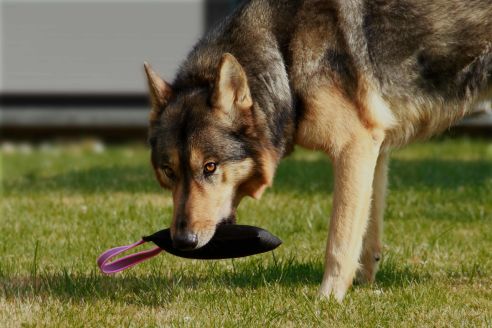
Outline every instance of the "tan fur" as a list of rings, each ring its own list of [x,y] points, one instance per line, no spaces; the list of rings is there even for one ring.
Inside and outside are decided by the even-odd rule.
[[[320,293],[325,296],[332,295],[341,302],[359,267],[359,255],[362,265],[358,275],[361,282],[372,282],[376,274],[382,250],[381,237],[387,176],[387,148],[392,146],[406,144],[412,139],[428,137],[449,126],[465,114],[471,104],[465,102],[436,104],[420,99],[414,99],[405,103],[395,103],[395,100],[385,101],[381,95],[373,89],[359,93],[359,99],[352,101],[345,98],[342,92],[333,85],[327,85],[304,98],[305,114],[299,125],[296,142],[302,146],[326,152],[333,160],[335,187],[329,237],[326,254],[325,271]],[[399,106],[400,110],[394,111],[390,109]],[[365,247],[361,253],[363,241]]]
[[[198,179],[192,179],[189,188],[189,193],[185,195],[182,183],[176,183],[173,190],[174,208],[172,229],[171,234],[175,234],[177,216],[179,207],[184,205],[184,213],[179,213],[187,217],[188,230],[198,235],[198,247],[205,245],[211,239],[220,220],[230,214],[232,209],[235,189],[236,185],[240,184],[251,175],[253,167],[253,163],[251,159],[246,159],[239,162],[233,162],[219,165],[216,172],[218,179],[214,185],[204,183]],[[200,172],[204,164],[211,160],[203,157],[199,151],[191,149],[190,164],[193,173]]]
[[[155,176],[161,187],[165,188],[169,188],[166,182],[167,179],[165,175],[160,168],[153,166]]]
[[[198,240],[200,244],[198,247],[202,246],[209,241],[215,231],[216,226],[221,213],[222,212],[228,215],[230,204],[224,204],[224,200],[230,199],[232,190],[228,185],[222,185],[215,188],[210,188],[193,180],[192,181],[189,187],[189,193],[184,206],[184,214],[188,219],[188,229],[198,235]]]
[[[369,213],[373,176],[381,144],[384,138],[384,131],[380,126],[385,126],[385,121],[375,121],[370,129],[361,119],[358,106],[344,98],[340,92],[328,86],[318,90],[305,100],[306,111],[305,116],[298,129],[297,142],[305,147],[324,151],[332,158],[335,176],[335,184],[333,208],[330,224],[329,239],[327,245],[325,265],[325,273],[320,291],[322,295],[334,295],[336,299],[341,301],[347,289],[351,284],[358,266],[358,261]],[[378,117],[377,113],[380,108],[374,108],[367,102],[363,109],[370,112],[364,114],[368,117]]]
[[[227,53],[222,56],[218,69],[219,73],[215,82],[214,92],[212,96],[212,101],[215,107],[219,108],[230,115],[232,120],[236,119],[234,113],[233,106],[239,107],[236,109],[245,109],[250,108],[253,104],[245,72],[233,55]]]
[[[249,196],[257,200],[261,198],[266,189],[272,185],[275,171],[278,162],[272,154],[268,151],[264,151],[260,158],[261,164],[260,170],[259,170],[257,175],[251,176],[240,188],[241,193]]]
[[[374,96],[370,93],[362,100],[365,102],[370,99],[372,103],[366,102],[363,109],[365,113],[361,114],[360,109],[357,105],[346,98],[341,91],[333,85],[327,85],[314,90],[310,94],[305,97],[304,102],[306,109],[304,116],[299,125],[296,137],[296,143],[306,148],[325,151],[333,159],[337,158],[342,150],[346,147],[347,143],[354,139],[357,133],[357,129],[361,129],[369,132],[372,139],[382,139],[385,129],[394,123],[388,108],[373,100]],[[368,126],[364,120],[362,120],[360,115],[371,118],[371,124]]]
[[[472,104],[464,101],[458,102],[450,102],[443,99],[437,102],[423,97],[390,99],[389,100],[390,107],[395,109],[393,112],[395,117],[396,123],[393,127],[387,131],[387,136],[384,145],[385,149],[403,146],[414,140],[420,140],[428,138],[446,129],[463,117],[469,110]]]
[[[394,115],[386,101],[382,97],[377,91],[375,87],[367,87],[364,93],[359,95],[359,101],[361,104],[365,104],[362,111],[359,111],[360,114],[366,122],[370,122],[368,126],[373,128],[385,130],[385,131],[396,125],[396,121]]]
[[[381,140],[373,140],[369,131],[360,129],[347,144],[344,150],[333,160],[335,177],[333,208],[330,225],[329,240],[327,246],[325,265],[325,271],[320,292],[324,295],[334,295],[337,300],[342,300],[354,277],[358,265],[358,261],[362,244],[362,240],[367,222],[374,168],[378,154]]]

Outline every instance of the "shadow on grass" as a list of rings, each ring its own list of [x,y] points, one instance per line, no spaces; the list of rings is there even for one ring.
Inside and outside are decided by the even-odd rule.
[[[461,187],[476,186],[482,185],[488,180],[492,180],[492,161],[488,160],[475,160],[471,161],[465,160],[447,160],[425,159],[423,160],[392,160],[390,163],[390,189],[400,190],[404,190],[409,187],[416,188],[446,188],[453,189]]]
[[[35,172],[31,172],[16,180],[9,180],[7,176],[4,183],[5,193],[36,192],[61,191],[65,190],[83,193],[106,192],[160,192],[150,168],[146,165],[131,166],[115,165],[109,167],[94,167],[86,170],[74,171],[50,177],[44,177]],[[390,189],[397,190],[404,190],[410,188],[425,188],[429,187],[452,188],[481,185],[488,179],[492,179],[492,161],[482,160],[469,161],[424,159],[420,160],[398,160],[391,160],[390,171]],[[285,193],[308,194],[317,193],[328,194],[333,188],[332,171],[329,161],[324,159],[310,160],[287,158],[282,162],[277,171],[273,192],[281,194]]]
[[[295,287],[301,285],[309,285],[315,291],[321,282],[323,271],[321,263],[312,261],[303,263],[292,260],[276,264],[272,263],[266,264],[260,261],[239,265],[233,270],[212,270],[196,274],[174,272],[170,273],[151,272],[147,275],[136,276],[130,274],[108,277],[94,271],[89,274],[69,273],[65,271],[53,274],[40,274],[35,279],[31,277],[10,279],[6,277],[0,278],[0,284],[3,296],[7,298],[46,297],[52,297],[63,300],[78,301],[84,301],[98,299],[106,299],[113,302],[138,304],[152,306],[157,306],[170,303],[179,296],[186,295],[196,296],[196,292],[207,292],[218,297],[223,295],[224,288],[235,290],[239,289],[252,290],[271,287],[277,285],[285,287]],[[421,274],[407,267],[402,270],[393,265],[384,265],[377,276],[377,285],[384,288],[395,287],[404,287],[414,283],[421,283],[430,279],[429,275]]]
[[[405,190],[409,188],[432,188],[436,187],[452,189],[462,187],[483,185],[488,180],[492,180],[492,161],[486,160],[446,160],[432,159],[410,160],[392,159],[390,163],[390,190]],[[309,161],[287,159],[279,167],[276,178],[274,188],[278,192],[287,191],[325,193],[331,191],[333,186],[332,169],[328,161],[323,160]]]
[[[159,192],[160,188],[149,166],[143,165],[134,166],[124,165],[113,165],[111,166],[100,166],[82,170],[72,170],[65,173],[48,177],[40,176],[37,172],[33,171],[28,173],[21,178],[16,180],[9,180],[7,177],[4,182],[4,189],[6,193],[27,191],[31,192],[68,191],[73,191],[81,193],[110,192]]]
[[[130,272],[109,277],[95,271],[88,274],[78,273],[70,273],[66,271],[55,273],[40,273],[35,277],[0,277],[0,294],[7,298],[21,298],[39,296],[83,301],[93,299],[108,299],[115,302],[134,303],[149,305],[156,305],[168,303],[181,294],[209,291],[213,294],[218,293],[223,295],[223,288],[252,290],[277,284],[285,286],[297,286],[301,284],[317,285],[321,280],[322,274],[321,264],[314,262],[301,263],[293,260],[274,264],[267,264],[260,260],[234,264],[232,269],[216,269],[212,262],[208,269],[198,273],[182,272],[178,270],[174,272],[161,272],[155,271],[145,275],[134,275]]]
[[[392,287],[396,286],[401,287],[407,286],[413,284],[421,284],[426,282],[431,279],[431,275],[427,272],[420,272],[411,267],[407,265],[402,266],[402,265],[395,262],[389,261],[385,261],[381,267],[376,276],[376,281],[377,285],[384,288],[388,287]]]

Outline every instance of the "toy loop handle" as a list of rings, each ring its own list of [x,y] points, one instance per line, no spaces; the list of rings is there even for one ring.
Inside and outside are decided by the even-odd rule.
[[[101,271],[105,274],[113,274],[122,271],[131,267],[137,264],[155,256],[162,252],[162,249],[158,247],[126,256],[109,263],[110,260],[121,253],[136,247],[146,242],[143,240],[140,241],[130,245],[116,247],[108,250],[101,254],[97,260],[97,264]]]

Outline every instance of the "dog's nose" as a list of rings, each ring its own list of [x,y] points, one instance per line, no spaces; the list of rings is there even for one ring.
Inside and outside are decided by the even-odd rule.
[[[187,231],[179,233],[178,233],[174,236],[173,241],[173,246],[178,249],[183,250],[189,250],[193,249],[197,246],[198,242],[198,240],[197,235],[191,232]]]

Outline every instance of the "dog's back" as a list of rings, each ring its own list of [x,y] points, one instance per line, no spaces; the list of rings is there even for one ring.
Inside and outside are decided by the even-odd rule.
[[[444,129],[463,116],[472,103],[481,94],[487,91],[491,83],[492,61],[492,2],[485,0],[472,1],[446,0],[408,0],[402,1],[389,0],[385,1],[367,1],[364,27],[367,41],[368,53],[375,76],[380,83],[382,93],[389,103],[398,121],[406,123],[388,134],[388,143],[403,144],[416,137],[427,137]]]
[[[488,51],[492,41],[492,1],[484,0],[465,1],[455,0],[396,0],[374,1],[367,0],[365,4],[365,10],[363,28],[367,43],[367,52],[376,77],[381,81],[383,86],[388,83],[384,91],[389,94],[400,92],[438,96],[446,98],[462,98],[469,87],[483,87],[483,85],[468,85],[463,75],[469,65],[477,58]]]
[[[174,86],[206,85],[213,81],[216,66],[222,53],[231,52],[238,58],[249,76],[263,76],[274,80],[275,91],[269,90],[255,79],[251,79],[251,92],[261,98],[278,98],[272,102],[284,103],[283,108],[291,106],[290,101],[318,84],[333,83],[349,98],[354,98],[360,90],[362,80],[376,88],[395,116],[396,121],[405,122],[405,132],[398,126],[393,138],[390,131],[388,140],[393,144],[402,144],[415,137],[430,135],[446,127],[465,114],[464,108],[490,85],[492,30],[492,1],[486,0],[463,1],[459,0],[307,0],[303,1],[254,0],[243,3],[231,16],[199,42],[183,65]],[[278,115],[275,104],[266,109],[269,115]],[[425,130],[418,126],[424,117],[428,121]],[[292,110],[288,116],[294,117]]]
[[[466,1],[452,0],[380,0],[350,1],[338,0],[334,1],[305,1],[296,21],[296,31],[291,42],[293,64],[290,69],[294,87],[301,91],[317,83],[326,84],[326,80],[331,80],[350,98],[356,98],[361,88],[361,82],[370,84],[379,93],[395,116],[395,121],[404,125],[395,124],[393,131],[389,131],[386,143],[394,145],[403,144],[416,137],[425,137],[438,132],[464,115],[467,107],[490,87],[492,67],[492,2],[487,0]]]

